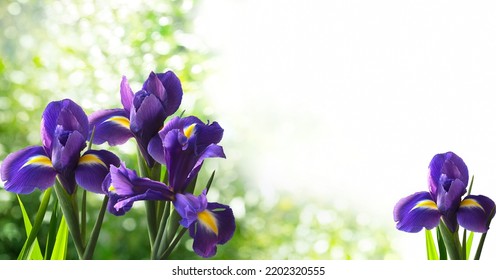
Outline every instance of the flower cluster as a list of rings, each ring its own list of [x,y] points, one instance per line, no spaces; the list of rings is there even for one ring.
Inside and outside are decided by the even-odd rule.
[[[195,196],[196,179],[205,159],[215,157],[226,158],[223,149],[219,144],[223,136],[223,129],[217,122],[205,123],[195,116],[169,118],[179,109],[183,93],[180,81],[171,70],[164,73],[151,73],[141,89],[134,94],[125,76],[121,80],[120,95],[123,108],[101,110],[87,116],[81,107],[69,99],[51,102],[44,111],[41,123],[42,146],[28,147],[7,156],[1,167],[1,177],[5,184],[5,190],[24,195],[37,189],[44,190],[54,185],[61,185],[69,197],[75,192],[78,185],[88,191],[105,195],[108,201],[107,208],[110,213],[120,216],[131,210],[134,202],[143,201],[152,207],[146,207],[149,221],[161,220],[160,227],[149,223],[154,258],[168,257],[176,244],[169,237],[175,235],[180,224],[194,240],[193,249],[199,256],[208,257],[215,255],[217,245],[225,243],[231,239],[235,230],[235,219],[230,206],[209,202],[206,197],[211,182]],[[129,168],[111,151],[91,149],[91,145],[107,143],[112,146],[126,143],[131,138],[135,138],[140,156],[138,173]],[[77,226],[70,228],[73,238],[78,235],[73,232],[78,230]],[[163,214],[156,211],[160,202],[164,209]],[[57,196],[62,201],[65,196]],[[69,209],[63,215],[74,210]],[[177,234],[178,240],[183,235]]]
[[[459,226],[473,232],[484,233],[488,231],[490,222],[494,215],[495,203],[488,197],[481,195],[471,195],[469,189],[469,194],[463,197],[467,192],[469,184],[469,176],[468,169],[464,161],[453,152],[434,155],[429,165],[428,187],[429,191],[418,192],[403,198],[395,205],[393,213],[397,229],[402,231],[414,233],[420,231],[424,228],[428,230],[439,227],[444,242],[452,258],[463,258],[466,254],[458,252],[461,247],[456,239]]]

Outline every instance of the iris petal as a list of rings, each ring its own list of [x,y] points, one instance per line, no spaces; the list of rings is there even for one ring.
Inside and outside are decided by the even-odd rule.
[[[134,94],[128,83],[127,79],[124,75],[121,82],[120,87],[121,102],[123,106],[127,116],[129,116],[132,105]]]
[[[494,210],[495,204],[490,198],[480,195],[476,196],[472,195],[468,195],[460,204],[460,206],[457,212],[457,218],[459,225],[468,230],[482,233],[488,231],[488,225],[490,220],[494,214]]]
[[[168,186],[160,182],[144,178],[138,177],[135,171],[127,168],[123,162],[122,162],[119,168],[113,165],[110,166],[110,172],[105,179],[102,185],[103,192],[109,195],[109,211],[114,214],[118,213],[123,214],[122,211],[128,211],[136,200],[162,200],[171,201],[173,198],[173,193]]]
[[[98,150],[88,150],[79,160],[78,166],[75,171],[76,182],[82,187],[87,190],[96,193],[103,193],[102,188],[102,183],[106,176],[109,172],[110,165],[120,166],[120,162],[119,158],[114,154],[108,151],[104,150],[96,151]]]
[[[205,258],[210,257],[216,254],[218,244],[224,244],[232,238],[235,230],[235,221],[233,213],[229,206],[216,203],[208,203],[207,210],[198,213],[198,222],[189,227],[190,236],[194,238],[193,247],[196,254]]]
[[[167,97],[166,92],[164,86],[157,76],[154,72],[151,72],[148,78],[145,82],[143,86],[143,89],[149,93],[150,93],[156,96],[161,102],[161,104],[167,104]],[[164,108],[165,110],[165,105]]]
[[[107,142],[111,145],[117,145],[122,144],[128,141],[133,135],[130,130],[129,114],[125,110],[121,109],[113,109],[109,110],[104,110],[98,111],[94,113],[89,116],[90,130],[93,130],[93,126],[95,129],[93,143],[97,144],[101,144]]]
[[[153,166],[153,158],[148,153],[147,148],[150,141],[159,131],[163,125],[164,121],[167,117],[159,99],[154,95],[152,94],[145,97],[142,102],[137,111],[133,110],[131,111],[130,120],[130,128],[136,139],[141,152],[147,162],[148,166]]]
[[[1,167],[1,176],[5,183],[5,190],[20,194],[25,194],[33,192],[35,188],[43,190],[51,186],[55,183],[56,172],[53,167],[50,160],[43,147],[35,146],[37,147],[28,147],[10,154],[5,158]]]
[[[436,196],[439,188],[444,187],[439,184],[442,184],[447,180],[453,180],[458,179],[462,181],[465,186],[467,186],[469,178],[468,169],[466,165],[463,160],[459,156],[452,152],[448,152],[446,153],[438,154],[434,156],[429,165],[429,189],[433,196]]]
[[[169,116],[175,113],[179,107],[181,103],[183,92],[181,84],[179,78],[171,71],[166,71],[168,72],[156,74],[162,83],[165,89],[167,97],[167,103],[165,107],[167,116]]]
[[[431,229],[438,225],[440,220],[441,214],[438,209],[436,204],[432,199],[430,192],[419,192],[402,199],[396,204],[393,213],[395,222],[397,222],[397,229],[408,232],[418,232],[424,228]]]
[[[76,130],[85,135],[87,134],[89,129],[87,116],[80,106],[69,99],[63,99],[65,100],[51,102],[47,105],[42,115],[41,128],[41,136],[43,145],[48,154],[51,154],[52,144],[56,136],[55,133],[58,126],[60,126],[66,131],[71,131]]]

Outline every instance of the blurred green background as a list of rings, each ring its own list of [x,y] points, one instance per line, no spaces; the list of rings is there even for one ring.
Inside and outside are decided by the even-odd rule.
[[[52,100],[70,98],[82,106],[88,114],[99,109],[120,107],[119,85],[122,75],[126,75],[133,89],[138,89],[151,71],[162,72],[167,69],[173,70],[182,81],[184,96],[180,110],[187,115],[195,114],[204,120],[216,120],[215,107],[202,90],[202,80],[217,69],[212,59],[216,54],[195,35],[193,22],[199,5],[199,1],[119,1],[17,0],[0,2],[0,161],[10,153],[29,145],[40,145],[40,118],[45,105]],[[394,259],[398,256],[388,235],[391,229],[346,207],[336,207],[332,199],[307,201],[280,193],[265,195],[257,186],[250,186],[241,159],[229,157],[230,152],[244,148],[231,144],[237,142],[224,138],[227,160],[213,159],[205,164],[199,179],[204,184],[212,170],[216,170],[216,177],[208,199],[230,205],[236,214],[237,229],[231,241],[219,247],[215,259]],[[121,217],[106,215],[103,227],[94,259],[148,259],[149,253],[144,205],[137,202],[132,211]],[[16,259],[26,238],[20,209],[15,195],[0,188],[0,259]],[[180,259],[200,259],[191,250],[192,240],[186,235],[171,258]],[[109,148],[121,156],[129,167],[136,167],[133,140],[126,145]],[[20,196],[33,219],[40,201],[41,192]],[[102,198],[89,193],[89,206],[95,218]],[[74,249],[70,246],[69,258],[77,258]],[[46,231],[40,233],[41,246]]]

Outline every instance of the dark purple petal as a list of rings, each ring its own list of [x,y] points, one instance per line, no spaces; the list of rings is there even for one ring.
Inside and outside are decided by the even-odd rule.
[[[198,217],[198,213],[204,211],[207,207],[206,191],[205,191],[198,197],[188,193],[186,194],[177,194],[174,202],[174,206],[179,215],[183,218],[180,222],[181,225],[185,227],[190,227],[190,225],[197,221]]]
[[[86,145],[86,137],[77,131],[68,132],[62,131],[62,127],[58,126],[56,132],[56,139],[54,139],[51,158],[53,166],[57,171],[57,172],[62,173],[66,170],[74,170],[78,163],[80,157],[80,153]]]
[[[120,213],[124,210],[129,209],[134,202],[138,200],[165,200],[169,201],[173,199],[174,194],[169,187],[162,183],[145,178],[138,177],[135,171],[127,168],[123,162],[122,162],[120,167],[110,166],[110,175],[106,177],[102,185],[104,193],[108,194],[112,201],[112,206],[108,207],[114,207],[113,214],[116,211]]]
[[[63,99],[65,100],[50,102],[43,112],[41,124],[41,134],[43,146],[48,154],[51,154],[52,147],[57,127],[61,126],[64,131],[73,131],[75,130],[84,135],[88,133],[89,128],[88,119],[81,107],[69,99]]]
[[[210,257],[215,255],[217,250],[217,244],[224,244],[232,238],[235,230],[235,221],[233,213],[229,206],[216,203],[208,203],[207,209],[198,213],[198,221],[189,227],[190,236],[194,239],[193,248],[196,254],[205,258]]]
[[[468,169],[466,165],[462,159],[453,152],[448,152],[443,154],[438,154],[434,156],[429,165],[429,189],[433,196],[436,196],[439,191],[439,188],[443,187],[447,192],[450,185],[453,180],[458,179],[467,187],[469,179]]]
[[[167,97],[164,86],[154,72],[151,72],[148,79],[144,82],[143,89],[147,92],[154,95],[160,100],[161,104],[167,104]]]
[[[122,102],[123,107],[126,112],[126,115],[128,118],[131,110],[132,104],[134,98],[134,94],[128,83],[127,78],[123,75],[122,80],[120,86],[121,104]]]
[[[437,199],[436,203],[440,211],[443,215],[448,217],[451,213],[455,213],[459,206],[462,197],[466,191],[466,187],[465,183],[458,179],[454,179],[448,187],[443,187],[438,189]],[[445,190],[448,189],[448,191]]]
[[[1,178],[5,183],[5,189],[8,191],[20,194],[25,194],[33,192],[35,188],[43,190],[51,186],[55,183],[56,172],[53,167],[50,160],[43,147],[35,146],[37,147],[28,147],[10,154],[5,158],[1,167]]]
[[[234,215],[232,210],[229,206],[217,203],[208,203],[207,209],[214,214],[217,224],[219,234],[218,235],[218,244],[224,244],[231,239],[234,233],[236,227]]]
[[[130,121],[130,128],[136,139],[141,152],[147,162],[148,166],[153,166],[153,160],[147,151],[148,144],[153,137],[157,134],[162,127],[166,116],[165,112],[157,97],[153,95],[148,95],[143,100],[136,112],[133,108],[131,112]]]
[[[188,175],[196,164],[198,158],[193,153],[192,149],[187,150],[183,150],[183,146],[178,139],[182,134],[176,129],[168,132],[162,140],[164,149],[165,160],[169,176],[169,183],[176,193],[182,193],[186,187]]]
[[[101,144],[107,141],[111,146],[123,144],[128,141],[129,138],[134,137],[130,130],[130,126],[129,115],[125,110],[121,109],[112,109],[110,110],[104,110],[98,111],[94,113],[89,116],[90,126],[90,138],[93,128],[95,128],[93,143],[97,144]]]
[[[87,135],[89,130],[88,118],[86,114],[80,106],[69,99],[64,99],[66,100],[61,101],[62,105],[59,116],[57,122],[58,125],[62,126],[65,131],[77,131],[83,135]]]
[[[418,232],[422,230],[422,228],[431,229],[437,226],[440,220],[441,214],[438,209],[429,192],[418,192],[402,199],[395,205],[393,213],[394,215],[394,221],[397,222],[397,229],[408,232]]]
[[[104,193],[102,190],[102,183],[105,178],[109,174],[109,169],[111,165],[118,166],[120,165],[120,161],[118,157],[114,154],[108,151],[104,150],[89,150],[83,154],[79,160],[78,166],[75,171],[76,182],[82,187],[87,190],[96,193]]]
[[[468,230],[475,232],[481,232],[479,233],[487,232],[490,219],[494,216],[494,210],[495,204],[490,198],[480,195],[477,196],[473,195],[469,195],[462,201],[459,208],[457,212],[457,220],[460,226]]]
[[[176,193],[182,193],[186,187],[198,173],[202,165],[204,159],[211,157],[225,157],[222,147],[215,144],[222,139],[223,130],[216,122],[210,125],[206,125],[197,118],[193,116],[181,119],[176,117],[169,121],[159,133],[162,143],[162,147],[158,144],[158,139],[154,138],[148,148],[148,151],[154,159],[161,163],[166,165],[169,173],[169,182],[171,187],[173,187]]]
[[[208,258],[213,256],[217,253],[217,248],[218,236],[208,227],[204,226],[198,222],[189,227],[190,236],[194,239],[193,244],[193,249],[196,254],[204,258]]]
[[[195,142],[197,148],[196,148],[198,152],[202,152],[205,148],[211,144],[215,144],[219,143],[222,139],[224,130],[216,121],[211,124],[205,124],[200,120],[193,116],[184,118],[184,129],[195,123],[195,131],[194,133],[196,137]]]
[[[181,83],[178,77],[171,71],[167,71],[166,73],[160,73],[156,75],[160,80],[164,86],[167,98],[167,104],[164,106],[167,116],[174,114],[180,106],[183,94]]]
[[[147,150],[150,156],[157,162],[163,165],[165,165],[166,164],[164,150],[162,142],[160,135],[156,135],[149,142]]]

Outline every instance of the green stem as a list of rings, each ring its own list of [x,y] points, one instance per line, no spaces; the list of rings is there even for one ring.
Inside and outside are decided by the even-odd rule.
[[[475,260],[480,260],[480,257],[483,247],[487,233],[487,230],[486,232],[482,234],[474,259]],[[493,217],[494,217],[496,209],[494,206],[489,216],[489,218],[487,224],[487,228],[489,228],[491,222]]]
[[[158,232],[156,241],[155,242],[153,248],[152,255],[152,259],[158,259],[160,255],[160,252],[162,252],[165,245],[167,233],[165,230],[169,215],[170,215],[170,202],[166,202],[166,204],[163,210],[163,213]]]
[[[464,259],[465,255],[462,251],[462,246],[461,246],[458,234],[458,229],[453,232],[447,227],[443,220],[443,218],[442,217],[440,223],[439,227],[441,232],[442,238],[446,247],[450,259],[455,260],[460,260]]]
[[[75,205],[72,198],[66,191],[57,178],[54,186],[55,192],[57,196],[63,214],[65,218],[75,246],[79,258],[82,259],[84,254],[84,246],[81,238],[79,222],[77,212],[77,208],[75,209]]]
[[[84,253],[83,259],[88,260],[92,259],[93,255],[99,235],[103,221],[105,215],[108,202],[109,199],[108,196],[105,196],[102,203],[99,214],[96,221],[94,226],[86,249]]]
[[[86,229],[87,217],[86,213],[87,207],[87,191],[85,190],[83,190],[81,206],[81,238],[83,242],[86,240]]]
[[[158,231],[157,220],[157,210],[156,201],[145,200],[145,206],[147,218],[148,231],[151,250],[152,252],[155,243]],[[151,179],[154,179],[152,175],[156,175],[156,171],[153,171],[154,167],[149,168],[144,158],[141,154],[138,147],[138,169],[140,177],[147,177]],[[160,176],[159,174],[158,180],[160,180]]]
[[[165,252],[161,255],[161,259],[164,260],[168,258],[181,239],[184,234],[188,229],[187,228],[183,228],[175,238]]]

